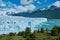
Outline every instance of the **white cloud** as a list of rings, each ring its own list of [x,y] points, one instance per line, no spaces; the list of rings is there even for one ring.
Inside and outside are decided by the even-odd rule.
[[[28,10],[34,10],[35,8],[36,7],[32,4],[28,4],[30,5],[24,7]]]
[[[18,13],[23,12],[27,12],[28,10],[33,11],[33,9],[36,7],[32,4],[31,4],[27,6],[16,6],[15,4],[15,8],[0,8],[0,15],[5,15],[7,12],[12,13]]]
[[[38,0],[33,0],[36,1]]]
[[[6,4],[1,0],[0,1],[0,6],[6,6]]]
[[[27,10],[28,9],[22,6],[17,6],[16,9],[21,12],[26,12]]]
[[[13,12],[13,13],[17,11],[13,8],[6,8],[5,11],[9,12]]]
[[[42,11],[47,9],[45,8],[43,8],[39,10],[41,10]]]
[[[30,5],[23,6],[19,5],[21,6],[17,6],[15,7],[17,12],[26,12],[30,10],[31,11],[33,11],[35,8],[36,7],[32,4],[28,4]]]
[[[15,14],[16,10],[12,8],[2,8],[4,9],[1,8],[0,12],[0,16],[3,15],[1,16],[5,16],[7,12],[12,13],[10,12],[14,12]]]
[[[60,7],[60,1],[58,1],[53,4],[53,5],[59,7]]]
[[[33,3],[33,0],[21,0],[20,3],[23,4],[28,4]]]
[[[0,16],[6,15],[6,11],[0,11]]]
[[[39,4],[41,4],[41,2],[39,1],[36,2]]]
[[[26,12],[30,10],[30,11],[33,11],[35,9],[35,5],[32,4],[26,5],[25,6],[22,6],[22,5],[17,6],[16,4],[12,4],[11,2],[8,3],[8,2],[4,4],[4,2],[2,0],[0,0],[1,3],[0,3],[0,6],[5,6],[4,8],[0,8],[0,15],[5,15],[8,12],[10,13],[20,13],[20,12]],[[7,4],[9,7],[6,7]],[[30,3],[30,2],[27,2]],[[31,0],[32,1],[32,0]],[[1,5],[2,4],[2,5]]]
[[[47,0],[44,1],[47,2]]]

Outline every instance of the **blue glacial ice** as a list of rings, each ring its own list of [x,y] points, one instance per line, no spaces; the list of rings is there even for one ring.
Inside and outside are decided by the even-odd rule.
[[[0,16],[0,34],[6,34],[10,32],[14,32],[25,31],[25,30],[26,27],[30,27],[33,32],[35,30],[35,26],[44,22],[47,22],[47,18],[30,18],[24,17],[12,16]]]

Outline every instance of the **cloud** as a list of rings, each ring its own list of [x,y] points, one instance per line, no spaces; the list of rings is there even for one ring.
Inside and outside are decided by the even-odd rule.
[[[42,11],[47,9],[45,8],[43,8],[39,10],[41,10]]]
[[[28,10],[33,11],[35,9],[35,5],[31,4],[28,3],[30,3],[33,1],[31,0],[28,2],[26,3],[28,4],[30,5],[24,5],[26,6],[18,5],[17,7],[17,5],[10,2],[5,2],[5,3],[1,0],[0,0],[1,4],[0,2],[0,6],[4,6],[4,8],[0,8],[0,15],[5,15],[8,11],[10,13],[14,13],[27,12]]]
[[[56,1],[53,5],[59,7],[60,7],[60,1]]]
[[[33,0],[36,1],[38,0]]]
[[[31,10],[35,9],[35,6],[32,4],[27,5],[29,6],[25,6],[25,7],[27,10]]]
[[[45,0],[46,3],[48,0]]]
[[[16,13],[17,11],[15,9],[11,8],[1,8],[0,12],[0,16],[3,15],[1,16],[5,16],[7,12],[12,13]]]
[[[32,4],[25,6],[20,6],[22,5],[17,6],[15,5],[14,9],[13,7],[9,8],[0,8],[0,13],[1,15],[5,15],[7,12],[10,13],[15,13],[26,12],[29,10],[32,11],[36,8],[35,7],[33,4]]]
[[[0,16],[6,15],[6,11],[0,11]]]
[[[15,8],[11,8],[5,9],[9,12],[17,13],[22,12],[26,12],[30,10],[31,11],[33,11],[35,8],[36,7],[32,4],[28,4],[30,5],[24,6],[18,5],[20,6],[15,5]]]
[[[20,3],[24,5],[24,4],[28,4],[33,3],[33,0],[21,0]]]
[[[39,4],[41,4],[41,2],[39,1],[36,2]]]
[[[16,13],[17,12],[16,9],[12,8],[6,8],[5,11],[7,12]]]
[[[28,9],[22,6],[17,6],[16,9],[21,12],[26,12],[27,10]]]
[[[15,11],[16,9],[15,13],[24,12],[26,12],[30,10],[31,11],[33,11],[35,9],[35,5],[31,4],[24,6],[18,5],[20,6],[15,6]]]
[[[1,0],[0,1],[0,6],[6,6],[6,4]]]

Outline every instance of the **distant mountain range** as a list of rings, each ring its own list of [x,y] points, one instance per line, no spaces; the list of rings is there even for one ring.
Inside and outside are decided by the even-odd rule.
[[[28,12],[16,13],[11,14],[13,13],[9,14],[7,12],[7,15],[14,16],[19,16],[28,17],[37,18],[38,17],[39,18],[44,17],[42,18],[54,19],[60,19],[60,8],[55,6],[52,6],[48,8],[45,8],[45,10],[42,10],[38,9],[34,11],[30,12],[28,10]],[[42,7],[41,9],[43,9]]]

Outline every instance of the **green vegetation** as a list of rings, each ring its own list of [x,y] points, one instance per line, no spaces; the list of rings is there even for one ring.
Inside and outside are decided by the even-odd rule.
[[[9,33],[9,36],[15,36],[17,34],[15,33],[11,33],[13,32]]]
[[[24,30],[26,31],[19,32],[16,34],[17,33],[12,33],[12,32],[8,34],[6,34],[0,35],[0,40],[60,40],[60,27],[59,26],[55,26],[51,29],[53,30],[47,30],[49,29],[44,30],[44,28],[40,28],[42,29],[40,31],[39,29],[34,31],[34,32],[31,33],[31,29],[28,27]]]
[[[41,33],[44,33],[44,28],[41,28]]]
[[[25,31],[25,36],[26,38],[30,36],[29,35],[31,34],[31,29],[27,27]]]

